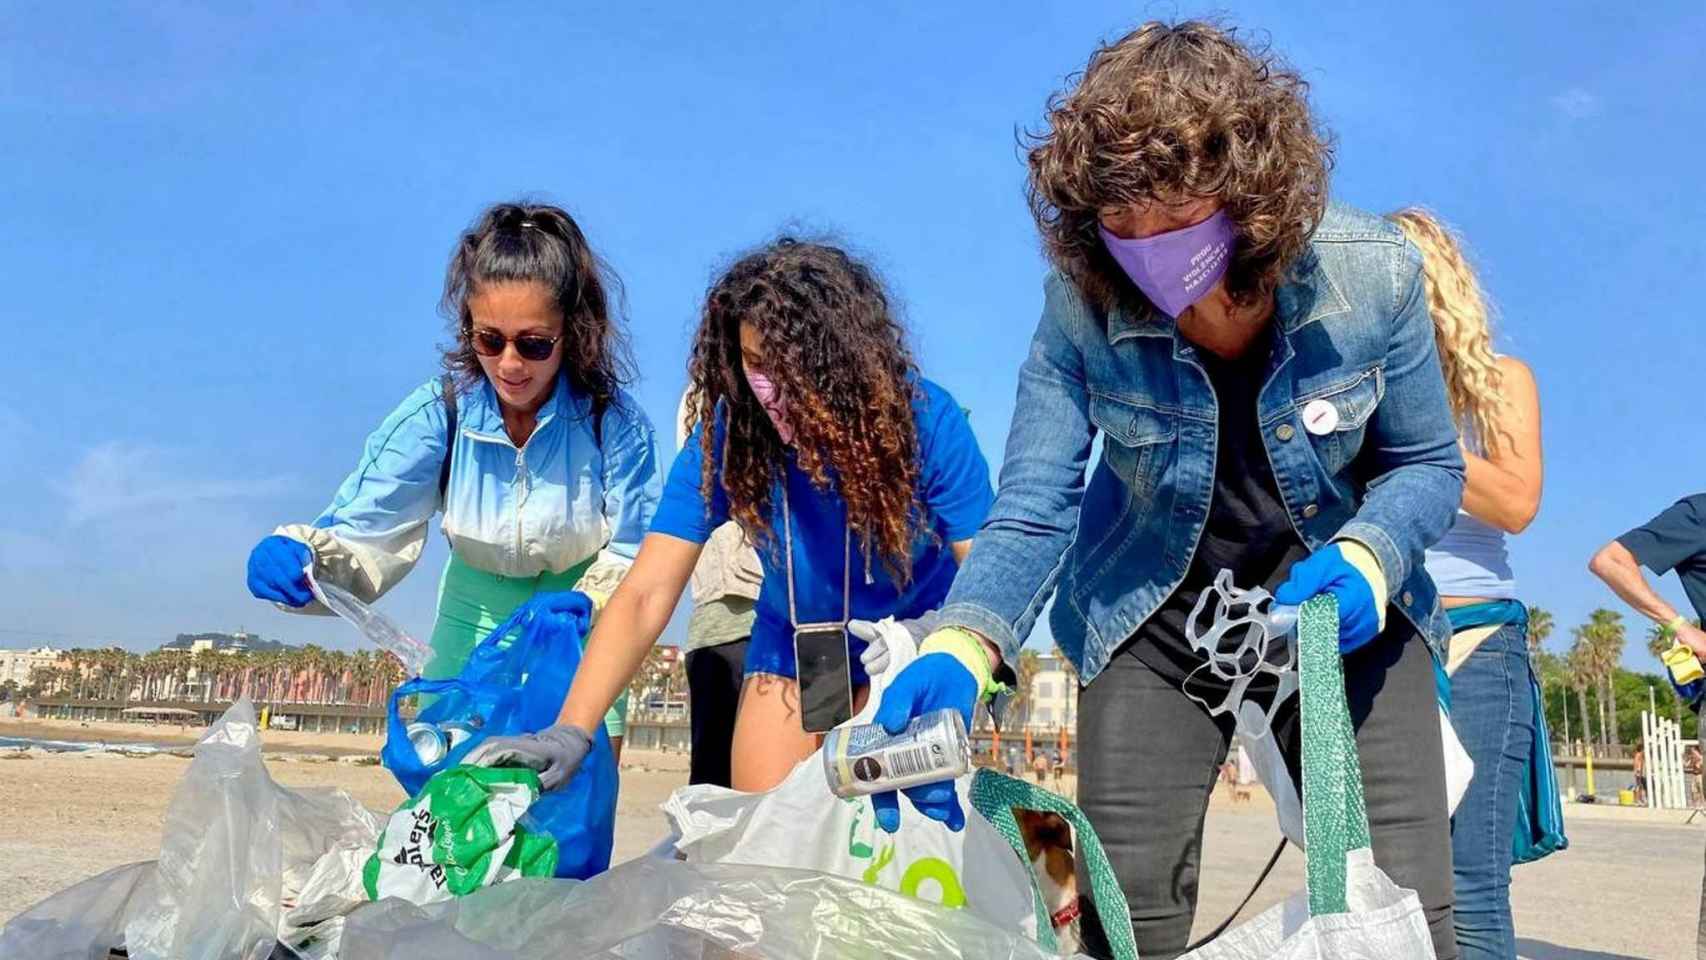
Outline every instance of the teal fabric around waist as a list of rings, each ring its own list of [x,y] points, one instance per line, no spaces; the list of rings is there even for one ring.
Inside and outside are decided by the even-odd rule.
[[[1453,633],[1467,629],[1489,626],[1500,626],[1516,623],[1526,627],[1527,621],[1527,609],[1521,602],[1510,599],[1486,601],[1446,610]]]

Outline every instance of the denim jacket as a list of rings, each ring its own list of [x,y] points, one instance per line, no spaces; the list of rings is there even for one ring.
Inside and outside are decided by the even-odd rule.
[[[1053,638],[1087,683],[1183,581],[1210,510],[1216,458],[1217,402],[1196,347],[1180,336],[1174,321],[1157,312],[1097,311],[1061,275],[1046,279],[1043,316],[1020,371],[1017,399],[995,504],[948,596],[942,622],[972,629],[995,641],[1011,663],[1051,594]],[[1312,238],[1310,248],[1275,295],[1276,336],[1257,405],[1264,445],[1293,528],[1311,550],[1341,537],[1366,545],[1379,560],[1392,602],[1438,650],[1450,631],[1422,562],[1423,550],[1447,530],[1460,502],[1464,473],[1423,290],[1420,255],[1394,224],[1335,203]],[[1306,429],[1302,412],[1315,400],[1331,404],[1337,423],[1318,435]],[[1086,472],[1098,437],[1102,448],[1087,481]]]
[[[442,527],[455,554],[475,569],[512,578],[562,572],[591,559],[579,588],[606,598],[630,567],[659,500],[661,483],[651,422],[625,391],[603,413],[599,438],[592,431],[591,402],[560,375],[555,391],[540,411],[534,433],[518,449],[506,432],[495,391],[486,379],[458,392],[458,435],[450,439],[440,380],[434,378],[411,393],[370,436],[357,468],[341,485],[329,507],[311,524],[290,524],[275,531],[311,545],[317,573],[371,602],[400,581],[419,560],[431,517],[442,508]],[[442,499],[438,487],[449,442],[450,479]],[[303,612],[326,612],[315,602]]]

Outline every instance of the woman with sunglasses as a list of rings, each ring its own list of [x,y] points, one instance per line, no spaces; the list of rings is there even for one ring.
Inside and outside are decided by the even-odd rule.
[[[849,620],[919,616],[939,605],[993,498],[989,474],[964,412],[946,391],[919,375],[887,293],[872,269],[835,247],[783,238],[738,260],[711,286],[691,356],[689,418],[695,424],[670,472],[655,520],[629,573],[597,622],[557,725],[536,735],[488,740],[466,762],[533,766],[547,789],[570,778],[587,752],[592,726],[630,681],[671,617],[711,533],[731,519],[757,548],[763,573],[733,734],[730,781],[736,790],[771,789],[818,746],[818,690],[841,695],[841,707],[854,709],[868,678],[858,659],[867,644],[845,633]],[[834,672],[796,663],[796,645],[820,640]]]
[[[657,503],[660,483],[650,422],[622,386],[632,369],[624,333],[611,311],[621,287],[567,213],[553,206],[505,203],[491,207],[460,238],[449,262],[441,307],[456,335],[443,357],[446,374],[415,389],[370,436],[359,464],[316,521],[283,526],[253,548],[247,570],[252,594],[295,611],[325,613],[309,589],[304,568],[371,603],[408,574],[420,556],[432,515],[439,510],[452,554],[442,576],[428,679],[457,675],[476,643],[535,593],[580,590],[599,607],[627,573]],[[617,702],[604,723],[619,751],[625,704]]]

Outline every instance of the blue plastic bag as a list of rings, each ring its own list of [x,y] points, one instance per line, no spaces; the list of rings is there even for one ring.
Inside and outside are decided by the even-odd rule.
[[[388,732],[381,759],[410,796],[416,795],[432,775],[458,765],[464,756],[487,738],[536,732],[554,724],[581,659],[581,638],[590,626],[591,602],[576,593],[581,603],[555,613],[526,603],[478,644],[457,678],[442,680],[411,679],[393,693],[388,710]],[[618,774],[608,737],[601,724],[595,732],[592,748],[575,776],[560,788],[539,796],[520,823],[524,829],[551,834],[558,842],[557,877],[585,879],[607,869],[612,854]],[[414,720],[434,724],[455,722],[471,728],[473,732],[433,764],[424,764],[407,735],[407,726],[399,711],[403,698],[416,694],[432,694],[435,698]]]

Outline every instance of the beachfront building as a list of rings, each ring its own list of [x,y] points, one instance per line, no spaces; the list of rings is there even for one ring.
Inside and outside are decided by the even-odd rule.
[[[55,667],[65,655],[65,651],[44,646],[36,649],[18,650],[0,650],[0,686],[10,682],[20,689],[29,685],[33,670]]]
[[[1026,729],[1036,732],[1056,732],[1062,728],[1075,729],[1077,716],[1078,683],[1076,675],[1058,653],[1051,652],[1038,657],[1037,670],[1031,680],[1029,709],[1023,722]]]

